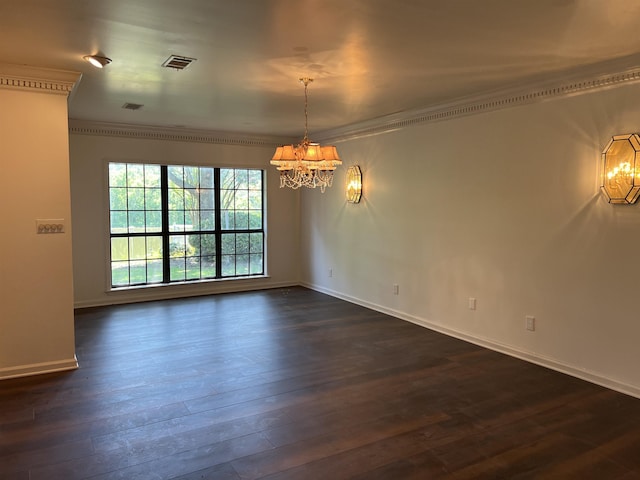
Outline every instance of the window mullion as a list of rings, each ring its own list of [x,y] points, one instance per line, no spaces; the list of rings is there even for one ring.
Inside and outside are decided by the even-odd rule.
[[[221,217],[221,197],[220,172],[220,168],[214,168],[214,186],[215,196],[214,194],[215,202],[214,212],[215,220],[215,246],[216,268],[215,278],[222,278],[222,245],[221,224],[222,226]]]
[[[168,183],[168,171],[166,165],[161,165],[161,199],[162,221],[162,250],[163,254],[162,258],[163,268],[163,283],[170,283],[170,252],[169,229],[169,206]]]

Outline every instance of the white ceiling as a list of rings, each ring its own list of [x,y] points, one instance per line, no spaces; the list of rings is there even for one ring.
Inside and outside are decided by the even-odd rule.
[[[397,112],[436,105],[462,97],[544,78],[562,77],[573,70],[607,60],[640,55],[640,0],[128,0],[0,0],[0,62],[30,65],[83,72],[83,77],[70,103],[70,117],[74,119],[146,125],[171,126],[233,132],[300,136],[304,126],[304,89],[297,79],[304,76],[316,79],[309,87],[309,133],[324,131]],[[171,53],[198,59],[184,72],[160,67]],[[83,55],[100,53],[113,59],[112,64],[100,71],[82,60]],[[144,104],[139,112],[122,109],[125,102]]]

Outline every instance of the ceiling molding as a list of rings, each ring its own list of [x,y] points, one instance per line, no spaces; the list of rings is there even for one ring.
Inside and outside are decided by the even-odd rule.
[[[241,146],[260,146],[271,147],[292,142],[291,137],[282,137],[246,134],[231,132],[225,132],[169,127],[145,126],[102,122],[98,122],[69,119],[69,134],[100,136],[144,139],[200,143],[219,144]]]
[[[81,73],[69,71],[49,69],[22,65],[6,64],[0,63],[0,88],[6,88],[24,90],[38,91],[48,93],[66,95],[70,94],[81,77]]]
[[[413,109],[342,127],[321,132],[315,135],[320,142],[337,142],[390,132],[411,126],[447,120],[524,105],[583,94],[640,82],[640,63],[636,57],[630,58],[635,63],[634,67],[623,68],[607,73],[602,73],[602,67],[615,66],[617,62],[609,62],[589,67],[590,73],[588,70],[565,72],[561,79],[541,81],[510,88],[501,89],[497,91],[470,96],[447,103],[419,109]],[[618,59],[617,67],[624,63]]]

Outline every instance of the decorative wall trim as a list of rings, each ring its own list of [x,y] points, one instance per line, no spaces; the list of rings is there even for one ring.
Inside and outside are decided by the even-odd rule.
[[[512,346],[499,343],[489,339],[477,337],[427,320],[401,311],[389,308],[354,297],[342,294],[336,291],[304,282],[300,284],[311,289],[391,316],[470,343],[538,365],[566,374],[621,393],[640,398],[640,386],[631,385],[601,375],[595,372],[587,371],[535,353],[522,350]]]
[[[112,123],[87,121],[75,119],[69,119],[69,134],[115,137],[144,139],[216,144],[243,146],[263,146],[272,148],[283,143],[294,143],[291,137],[264,136],[229,132],[220,132],[203,130],[165,127],[146,126]]]
[[[564,73],[561,79],[543,80],[487,93],[470,96],[447,103],[398,113],[359,123],[322,132],[316,135],[318,141],[323,143],[338,142],[385,133],[416,125],[453,119],[471,115],[577,95],[640,82],[640,58],[632,56],[613,61],[605,62],[582,69]]]
[[[81,77],[81,73],[68,71],[41,68],[21,65],[7,64],[0,63],[0,88],[7,88],[23,90],[40,91],[46,93],[65,95],[69,95]]]
[[[0,369],[0,380],[49,373],[71,370],[77,369],[79,367],[77,359],[75,356],[71,359],[49,362],[48,362],[10,367]]]

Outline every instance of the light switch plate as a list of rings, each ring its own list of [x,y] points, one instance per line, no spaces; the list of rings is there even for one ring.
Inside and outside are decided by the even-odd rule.
[[[65,233],[65,226],[64,219],[36,219],[36,233],[38,234]]]

